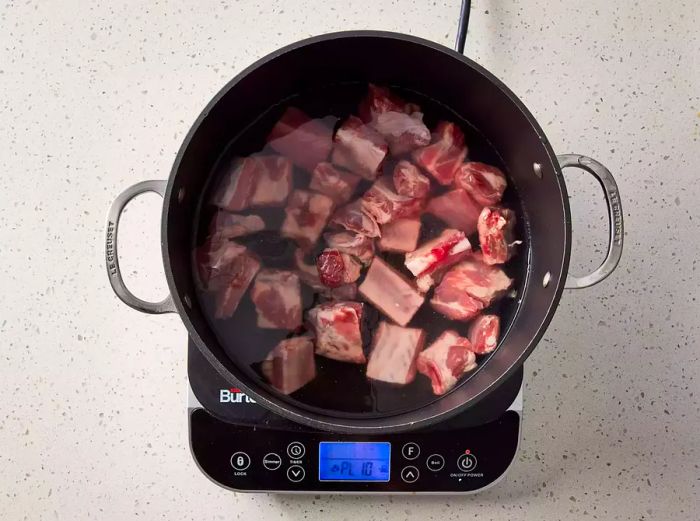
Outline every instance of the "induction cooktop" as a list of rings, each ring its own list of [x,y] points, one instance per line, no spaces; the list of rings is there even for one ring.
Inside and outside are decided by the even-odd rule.
[[[286,419],[264,408],[237,388],[231,388],[202,355],[191,339],[188,343],[188,413],[190,448],[195,461],[205,475],[222,487],[239,492],[390,494],[402,493],[425,494],[461,494],[478,492],[494,484],[503,477],[515,458],[520,440],[522,417],[523,374],[522,369],[473,408],[459,415],[425,429],[407,432],[370,435],[340,434],[313,429]]]

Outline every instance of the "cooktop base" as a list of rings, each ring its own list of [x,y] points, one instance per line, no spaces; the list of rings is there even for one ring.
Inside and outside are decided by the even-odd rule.
[[[492,485],[504,476],[514,459],[519,446],[522,417],[522,369],[475,407],[462,414],[428,428],[404,433],[369,435],[346,435],[314,430],[281,417],[260,406],[238,389],[231,388],[204,358],[191,340],[188,344],[188,375],[189,387],[188,410],[190,449],[196,462],[203,473],[220,486],[240,492],[391,494],[396,493],[441,493],[452,494],[475,493]]]

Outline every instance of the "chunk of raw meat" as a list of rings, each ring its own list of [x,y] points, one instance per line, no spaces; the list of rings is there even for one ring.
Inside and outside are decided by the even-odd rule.
[[[385,224],[399,218],[418,216],[426,202],[422,199],[403,196],[395,192],[391,182],[385,176],[376,181],[365,193],[361,199],[362,206],[375,220],[378,224]]]
[[[292,175],[293,167],[291,161],[285,157],[277,156],[259,156],[254,158],[258,166],[256,184],[255,189],[250,200],[250,206],[284,206],[287,199],[292,188]]]
[[[420,219],[414,218],[398,219],[382,226],[382,236],[378,243],[379,249],[383,251],[404,253],[410,252],[416,249],[421,229],[421,223]]]
[[[343,231],[324,234],[324,238],[329,247],[338,250],[343,253],[351,255],[359,259],[362,264],[369,265],[371,262],[375,252],[374,241],[371,237],[357,233]]]
[[[302,336],[282,340],[277,345],[267,356],[261,365],[261,371],[271,385],[284,394],[291,394],[302,387],[315,378],[316,372],[313,341],[308,337]]]
[[[512,256],[515,249],[515,245],[520,241],[514,241],[513,236],[513,229],[516,219],[515,214],[512,210],[496,207],[485,207],[479,216],[478,225],[479,240],[484,262],[488,264],[502,264],[508,261]]]
[[[388,112],[402,112],[407,113],[416,112],[420,112],[420,107],[414,104],[409,104],[393,93],[387,88],[378,86],[373,84],[369,84],[367,96],[361,102],[358,109],[359,117],[366,123],[370,123],[375,119],[377,115]]]
[[[204,289],[213,290],[219,289],[227,283],[230,277],[229,271],[232,269],[235,273],[237,266],[233,263],[239,256],[248,254],[247,249],[243,246],[236,243],[223,239],[221,236],[213,235],[205,241],[202,245],[198,247],[195,254],[197,267],[200,283]]]
[[[444,275],[449,269],[452,266],[474,254],[470,249],[456,254],[451,255],[444,259],[444,261],[438,264],[432,269],[424,272],[416,278],[415,285],[422,293],[426,293],[435,285],[439,283]]]
[[[210,236],[225,239],[230,239],[256,233],[265,229],[265,222],[259,215],[245,215],[233,214],[226,211],[217,211],[212,220],[209,229]]]
[[[454,259],[457,255],[471,250],[471,244],[462,231],[451,229],[444,229],[439,236],[422,244],[418,249],[406,254],[404,263],[407,269],[416,276],[432,272]]]
[[[506,177],[501,170],[493,166],[478,162],[467,162],[460,167],[455,176],[455,185],[466,190],[476,202],[484,206],[491,206],[496,204],[500,201],[507,186],[507,182]]]
[[[317,242],[322,231],[333,209],[333,200],[324,195],[304,190],[294,190],[290,196],[286,210],[286,215],[281,230],[282,235],[296,240],[302,248],[308,248]]]
[[[316,334],[316,353],[331,359],[347,362],[361,364],[367,362],[362,347],[362,339],[360,326],[363,310],[363,305],[356,302],[331,302],[319,305],[311,309],[308,313],[309,321]]]
[[[327,248],[322,251],[317,258],[316,265],[321,283],[327,287],[334,288],[357,281],[360,275],[362,266],[353,256],[343,253],[336,249]]]
[[[332,216],[331,223],[347,230],[353,232],[372,238],[381,236],[381,232],[378,224],[374,218],[364,209],[360,199],[342,207]]]
[[[302,309],[299,276],[293,271],[264,269],[258,273],[251,291],[251,298],[256,307],[258,327],[266,329],[282,329],[293,330],[300,326],[302,321]]]
[[[433,142],[429,145],[414,151],[413,156],[416,163],[428,172],[442,185],[448,185],[452,183],[458,168],[462,165],[467,153],[467,148],[464,144],[464,135],[456,124],[442,121],[438,124],[433,135]]]
[[[429,144],[431,140],[431,134],[429,130],[423,122],[423,114],[419,112],[408,113],[396,111],[389,111],[376,114],[371,123],[372,127],[383,136],[388,144],[392,155],[397,156],[425,146]]]
[[[498,344],[500,329],[500,318],[496,315],[481,315],[474,320],[470,326],[468,334],[471,344],[471,350],[477,354],[484,354],[489,353],[496,349]]]
[[[260,268],[260,262],[250,253],[245,248],[240,254],[234,257],[232,261],[227,265],[221,277],[217,283],[217,290],[215,298],[216,303],[215,318],[220,319],[224,319],[233,316],[243,296]]]
[[[304,258],[305,255],[302,249],[296,249],[294,255],[295,263],[300,280],[305,284],[325,297],[335,300],[352,300],[356,298],[357,294],[357,284],[353,283],[345,284],[335,288],[330,288],[322,284],[320,280],[317,268],[315,265],[307,263]]]
[[[367,272],[364,280],[359,287],[360,294],[396,323],[403,326],[407,325],[423,303],[423,296],[401,275],[379,257],[375,257]]]
[[[258,160],[252,156],[248,158],[238,159],[233,162],[230,172],[222,176],[211,200],[211,203],[225,210],[233,212],[244,210],[248,207],[256,185],[259,171]]]
[[[380,167],[387,153],[388,148],[384,138],[369,126],[364,124],[360,119],[351,115],[340,128],[336,131],[332,156],[332,162],[349,170],[367,179],[372,180],[376,179]]]
[[[267,139],[268,143],[274,150],[290,159],[295,164],[311,173],[319,162],[326,161],[332,147],[332,126],[319,119],[312,119],[302,111],[293,107],[289,107],[274,126]]]
[[[432,307],[449,318],[457,320],[469,320],[503,294],[510,288],[512,281],[500,268],[486,264],[479,258],[475,256],[472,259],[459,263],[448,271],[435,291],[431,303]]]
[[[344,171],[327,162],[322,162],[317,165],[312,174],[309,188],[329,196],[337,204],[343,204],[348,202],[351,198],[361,178],[353,174]]]
[[[374,334],[372,350],[370,354],[366,373],[368,378],[395,384],[405,385],[413,381],[416,374],[416,358],[423,347],[425,339],[425,333],[422,329],[410,328],[405,328],[382,321]]]
[[[434,215],[445,222],[451,227],[462,231],[469,235],[473,233],[477,230],[477,223],[479,215],[483,207],[474,201],[464,189],[454,189],[430,200],[426,208],[427,212]]]
[[[405,160],[401,160],[396,165],[393,172],[393,182],[396,192],[401,195],[414,198],[426,198],[430,190],[430,182],[429,178],[422,174],[419,168],[415,165]]]
[[[434,394],[441,395],[453,388],[461,375],[474,369],[477,365],[475,355],[471,350],[471,345],[468,339],[461,337],[454,331],[449,330],[444,332],[426,349],[418,355],[417,364],[418,371],[427,376],[431,381]]]

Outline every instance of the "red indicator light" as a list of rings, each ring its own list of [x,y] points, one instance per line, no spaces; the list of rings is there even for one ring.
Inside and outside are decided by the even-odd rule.
[[[465,452],[465,454],[469,455],[470,454],[470,450],[468,449],[466,449]]]
[[[243,392],[238,388],[232,388],[231,387],[230,392],[234,393],[238,393]]]

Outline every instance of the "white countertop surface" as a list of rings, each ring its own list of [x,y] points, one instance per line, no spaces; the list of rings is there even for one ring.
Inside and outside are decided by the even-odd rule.
[[[259,57],[299,38],[337,30],[367,28],[401,31],[452,45],[459,1],[378,0],[283,2],[230,1],[144,2],[27,1],[0,5],[0,310],[0,404],[0,518],[4,520],[152,519],[523,520],[695,520],[699,506],[699,452],[700,218],[697,211],[700,198],[700,4],[695,1],[519,1],[475,0],[466,53],[505,81],[536,115],[558,153],[585,153],[605,162],[619,182],[626,222],[625,253],[619,269],[599,287],[565,294],[551,327],[526,366],[525,423],[520,455],[505,481],[483,494],[470,497],[313,497],[233,494],[214,485],[197,470],[188,450],[185,410],[185,330],[177,316],[146,316],[121,305],[109,287],[103,263],[104,218],[109,204],[122,189],[140,180],[166,178],[185,133],[206,103],[229,78]],[[123,267],[141,296],[153,298],[165,292],[158,246],[159,197],[151,195],[134,202],[123,219]],[[581,272],[600,262],[607,224],[602,198],[589,176],[569,171],[575,241],[571,268]]]

